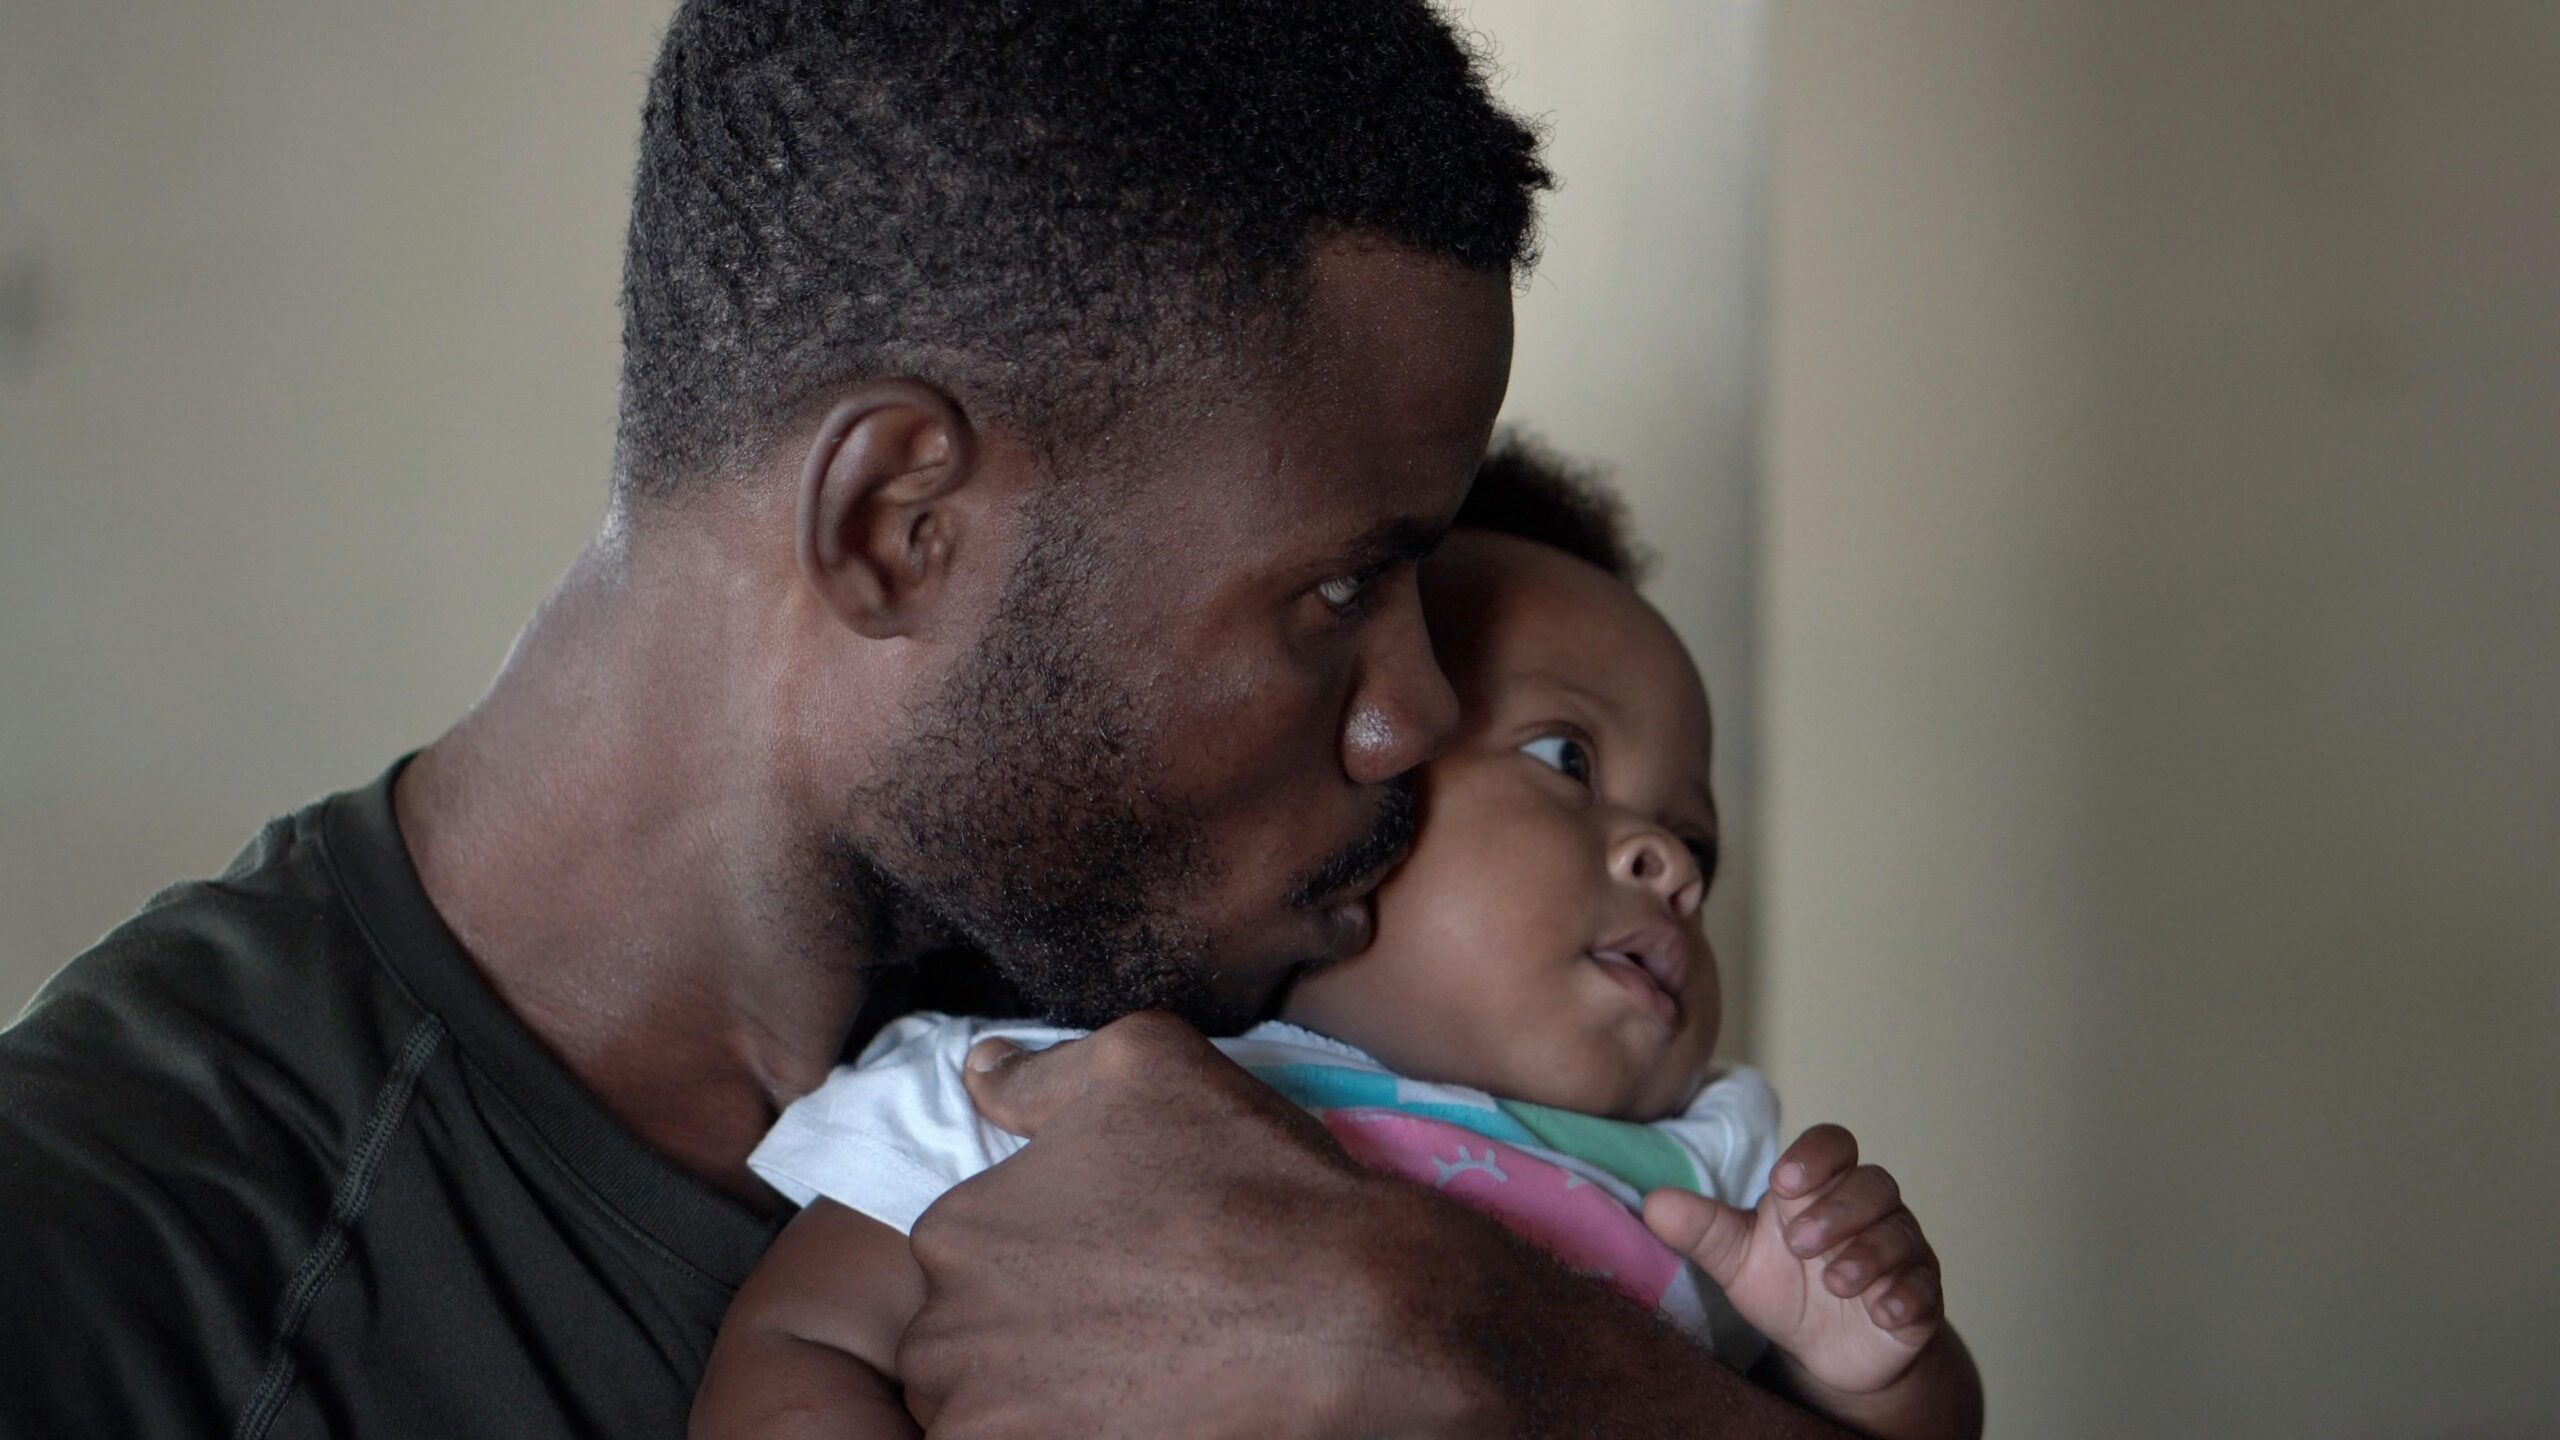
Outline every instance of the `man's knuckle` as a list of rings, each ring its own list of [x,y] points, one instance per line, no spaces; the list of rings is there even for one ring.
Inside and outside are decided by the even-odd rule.
[[[1198,1032],[1176,1017],[1159,1012],[1142,1012],[1122,1019],[1096,1032],[1086,1043],[1093,1046],[1091,1058],[1095,1077],[1109,1084],[1125,1086],[1150,1084],[1188,1068],[1195,1068],[1208,1045]]]
[[[1144,1011],[1132,1015],[1121,1021],[1116,1027],[1125,1045],[1140,1054],[1167,1060],[1196,1053],[1203,1042],[1199,1033],[1179,1018],[1163,1011]]]
[[[930,1275],[967,1254],[971,1197],[955,1189],[923,1212],[914,1222],[908,1237],[910,1253],[920,1268]]]

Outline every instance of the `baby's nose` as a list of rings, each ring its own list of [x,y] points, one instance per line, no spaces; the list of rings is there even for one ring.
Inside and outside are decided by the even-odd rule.
[[[1684,920],[1695,913],[1703,897],[1704,885],[1686,845],[1658,829],[1646,828],[1621,839],[1611,858],[1611,872],[1617,880],[1653,891],[1670,909],[1675,917]]]

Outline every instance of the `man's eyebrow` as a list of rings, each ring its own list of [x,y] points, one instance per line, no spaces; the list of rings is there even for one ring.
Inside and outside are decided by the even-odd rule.
[[[1439,546],[1454,528],[1449,522],[1430,521],[1412,517],[1400,517],[1378,525],[1351,542],[1341,553],[1341,562],[1346,569],[1365,571],[1381,570],[1400,563],[1419,562]]]

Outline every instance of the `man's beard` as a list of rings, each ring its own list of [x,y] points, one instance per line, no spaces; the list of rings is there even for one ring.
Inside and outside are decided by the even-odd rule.
[[[1168,1009],[1209,1033],[1234,1033],[1276,1008],[1285,975],[1255,994],[1217,985],[1216,936],[1185,912],[1221,878],[1199,815],[1155,786],[1166,751],[1162,713],[1098,655],[1144,645],[1108,617],[1113,577],[1072,497],[1048,501],[984,639],[853,800],[868,834],[831,837],[828,868],[875,981],[901,982],[939,1004],[1027,1010],[1062,1025],[1090,1028],[1140,1009]],[[1409,845],[1416,823],[1412,787],[1395,786],[1372,833],[1296,878],[1287,901],[1308,906],[1380,870]],[[1003,985],[974,987],[948,979],[989,968]]]

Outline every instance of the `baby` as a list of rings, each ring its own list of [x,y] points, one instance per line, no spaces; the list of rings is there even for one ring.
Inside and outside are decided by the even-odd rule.
[[[1699,912],[1718,863],[1718,816],[1709,782],[1710,716],[1702,682],[1670,626],[1639,597],[1614,503],[1536,451],[1508,444],[1487,460],[1452,536],[1421,573],[1433,637],[1461,704],[1461,730],[1421,777],[1422,822],[1412,853],[1377,891],[1371,948],[1296,985],[1281,1015],[1219,1047],[1319,1118],[1353,1158],[1476,1207],[1694,1334],[1730,1364],[1863,1432],[1880,1437],[1973,1436],[1980,1428],[1981,1385],[1941,1309],[1938,1264],[1887,1174],[1858,1162],[1847,1132],[1819,1126],[1777,1154],[1776,1101],[1757,1072],[1712,1064],[1720,1017],[1718,978]],[[960,1078],[970,1046],[993,1035],[1035,1048],[1077,1033],[1025,1023],[918,1013],[888,1026],[852,1064],[789,1108],[751,1162],[775,1188],[806,1207],[736,1299],[715,1349],[693,1420],[696,1437],[918,1434],[898,1395],[893,1358],[923,1292],[905,1233],[938,1196],[1026,1143],[978,1119]]]

